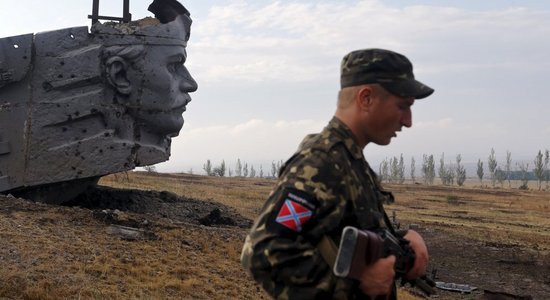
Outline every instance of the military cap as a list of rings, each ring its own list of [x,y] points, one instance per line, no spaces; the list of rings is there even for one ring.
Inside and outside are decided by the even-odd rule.
[[[416,99],[426,98],[435,91],[426,85],[416,80],[413,73],[412,63],[404,56],[398,53],[392,51],[381,49],[363,49],[351,52],[344,57],[341,64],[341,88],[372,83],[378,83],[392,94],[403,97],[412,97]]]

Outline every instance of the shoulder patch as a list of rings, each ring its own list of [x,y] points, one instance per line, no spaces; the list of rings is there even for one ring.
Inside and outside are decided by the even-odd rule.
[[[313,199],[309,199],[309,197],[304,195],[299,195],[293,191],[288,191],[283,198],[284,200],[281,205],[276,216],[275,221],[276,222],[295,232],[301,232],[304,226],[312,217],[318,204]]]

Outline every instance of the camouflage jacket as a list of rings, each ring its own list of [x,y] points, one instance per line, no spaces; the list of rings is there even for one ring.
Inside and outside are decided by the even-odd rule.
[[[301,144],[298,150],[282,167],[277,184],[267,200],[246,239],[241,258],[242,264],[270,295],[277,299],[370,299],[360,291],[357,281],[334,276],[332,271],[321,255],[317,246],[322,237],[326,234],[338,246],[344,226],[352,226],[362,229],[371,229],[386,227],[382,202],[393,201],[393,195],[382,190],[374,173],[364,158],[362,150],[357,144],[350,129],[337,118],[333,118],[321,133],[307,136]]]

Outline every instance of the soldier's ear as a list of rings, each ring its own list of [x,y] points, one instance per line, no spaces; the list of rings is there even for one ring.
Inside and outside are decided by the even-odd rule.
[[[127,64],[125,60],[121,57],[117,56],[113,56],[108,59],[105,64],[106,74],[106,78],[109,84],[115,88],[120,94],[127,95],[131,94],[131,84],[127,76]]]
[[[358,91],[356,97],[356,102],[361,111],[369,111],[371,106],[373,102],[373,91],[372,87],[368,86],[365,86]]]

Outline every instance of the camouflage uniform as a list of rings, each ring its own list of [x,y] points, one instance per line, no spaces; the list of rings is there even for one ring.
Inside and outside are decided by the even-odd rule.
[[[278,299],[370,299],[359,290],[359,281],[336,277],[321,255],[317,245],[325,234],[338,245],[342,231],[345,226],[352,226],[362,229],[372,229],[386,226],[382,202],[393,201],[393,195],[382,190],[374,173],[364,158],[362,150],[355,141],[352,133],[346,125],[334,117],[320,134],[311,135],[306,137],[295,154],[285,163],[279,175],[279,181],[263,207],[260,214],[246,239],[241,258],[243,265],[271,296]]]

